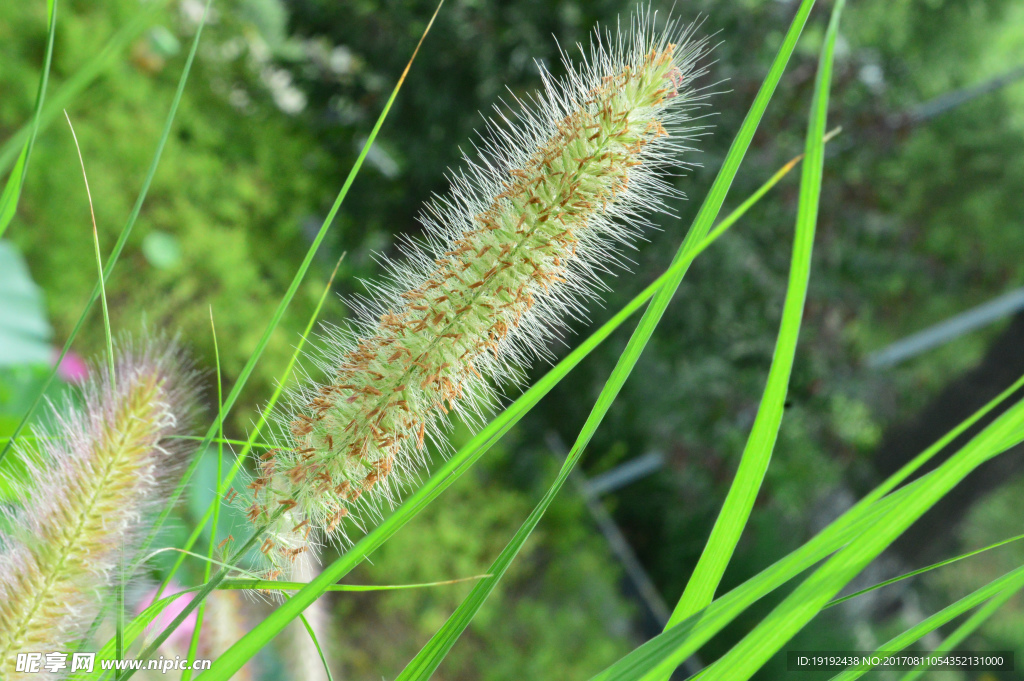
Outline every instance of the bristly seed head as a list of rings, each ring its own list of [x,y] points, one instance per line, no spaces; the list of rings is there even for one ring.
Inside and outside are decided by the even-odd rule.
[[[325,385],[311,384],[291,392],[287,407],[278,414],[278,448],[260,461],[246,501],[249,517],[257,526],[274,519],[261,549],[277,574],[311,544],[311,527],[343,539],[346,518],[360,523],[358,510],[375,511],[423,467],[427,440],[445,446],[441,432],[453,415],[474,423],[496,404],[495,384],[522,381],[524,367],[535,357],[549,357],[547,346],[569,317],[583,317],[582,303],[604,288],[598,275],[621,263],[621,248],[631,246],[652,212],[665,211],[665,199],[680,195],[664,180],[699,130],[690,115],[704,97],[692,85],[705,70],[698,64],[707,51],[707,40],[694,38],[695,27],[672,23],[656,31],[654,13],[641,9],[633,17],[630,29],[596,35],[578,67],[563,54],[568,76],[558,81],[541,66],[545,92],[525,103],[511,119],[499,108],[475,159],[464,158],[466,168],[451,179],[451,192],[430,202],[424,211],[425,241],[402,243],[404,262],[388,263],[389,280],[356,306],[360,320],[348,330],[330,329],[322,339],[324,348],[312,361],[331,378]]]
[[[195,382],[176,343],[163,341],[137,345],[121,342],[112,378],[103,361],[94,369],[76,401],[52,409],[51,425],[37,431],[40,452],[19,451],[30,473],[20,492],[24,507],[6,520],[11,529],[0,540],[0,678],[14,679],[16,652],[67,650],[75,644],[98,611],[122,557],[129,562],[140,537],[141,518],[164,504],[194,447],[185,440],[171,438],[185,433],[195,408]]]

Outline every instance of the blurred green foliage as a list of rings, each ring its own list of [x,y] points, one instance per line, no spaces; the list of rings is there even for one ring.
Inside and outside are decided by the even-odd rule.
[[[300,124],[278,112],[271,102],[251,97],[243,106],[233,104],[232,93],[256,79],[246,64],[246,49],[234,59],[224,54],[249,31],[225,6],[209,31],[144,210],[107,289],[114,328],[134,330],[143,325],[180,329],[207,366],[211,366],[210,305],[220,334],[224,371],[236,375],[257,341],[308,244],[302,227],[332,196],[337,170]],[[85,159],[104,253],[110,249],[125,222],[152,157],[185,56],[180,47],[194,27],[172,12],[146,33],[69,108]],[[33,277],[46,292],[50,316],[60,343],[76,320],[95,282],[88,205],[70,134],[62,120],[40,135],[34,154],[35,173],[26,188],[20,212],[8,235],[29,261]],[[45,3],[5,3],[0,12],[0,90],[8,94],[0,104],[0,138],[8,138],[27,118],[32,82],[38,74]],[[136,0],[62,3],[51,86],[57,87],[102,48],[113,32],[142,10]],[[327,277],[310,277],[258,367],[240,423],[249,423],[252,411],[288,358],[297,333],[314,307]],[[102,325],[94,322],[86,326],[75,349],[88,356],[101,347]]]

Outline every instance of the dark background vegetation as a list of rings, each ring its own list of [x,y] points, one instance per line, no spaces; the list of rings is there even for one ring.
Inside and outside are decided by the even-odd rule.
[[[787,413],[764,488],[722,589],[733,586],[796,547],[856,498],[1024,372],[1024,322],[1004,320],[894,367],[872,370],[864,359],[889,343],[1024,284],[1024,83],[1011,85],[930,116],[920,106],[1024,65],[1024,6],[1011,0],[855,0],[843,17],[829,123],[844,130],[829,146],[810,291]],[[224,377],[229,385],[255,345],[434,9],[428,0],[219,0],[149,198],[108,289],[114,326],[181,329],[204,367],[214,366],[208,308],[214,309]],[[674,605],[698,557],[732,477],[763,388],[783,301],[796,201],[797,179],[789,178],[697,262],[583,461],[589,477],[650,451],[664,454],[665,468],[602,498],[666,602]],[[373,252],[392,253],[396,234],[418,234],[417,209],[430,194],[446,190],[445,177],[493,104],[539,87],[535,59],[560,72],[557,48],[585,41],[592,26],[633,8],[619,1],[448,0],[320,254],[233,415],[231,434],[243,436],[283,367],[339,255],[347,253],[334,289],[351,295],[380,272]],[[501,587],[438,673],[442,679],[584,679],[656,631],[656,622],[631,587],[576,492],[567,489]],[[552,436],[571,443],[628,335],[615,335],[553,392],[470,476],[354,575],[352,582],[401,583],[462,577],[483,572],[553,477]],[[174,0],[67,106],[85,155],[103,246],[111,246],[135,199],[175,87],[201,2]],[[794,1],[686,0],[674,8],[719,40],[707,85],[720,80],[697,168],[677,184],[691,197],[651,233],[592,320],[600,323],[664,269],[701,201],[796,9]],[[88,209],[71,137],[61,119],[40,133],[19,214],[7,235],[43,292],[54,344],[63,344],[95,280]],[[333,597],[337,633],[328,644],[345,679],[392,677],[452,610],[469,587],[461,585],[424,591]],[[793,649],[867,649],[1024,560],[1024,547],[1012,545],[838,607],[791,645]],[[1022,532],[1020,457],[1010,455],[925,519],[865,577],[865,584]],[[800,150],[828,2],[816,9],[726,203],[734,206]],[[29,117],[45,43],[45,2],[0,2],[0,142],[9,139]],[[51,88],[67,81],[141,10],[138,0],[62,1]],[[42,371],[0,357],[0,428],[10,431]],[[1024,650],[1024,604],[1015,599],[964,647]],[[765,601],[700,651],[708,661],[725,651],[772,603]],[[102,348],[102,321],[94,314],[74,347],[84,357]],[[342,299],[332,297],[322,316],[337,323],[347,315]],[[784,655],[759,678],[784,677]]]

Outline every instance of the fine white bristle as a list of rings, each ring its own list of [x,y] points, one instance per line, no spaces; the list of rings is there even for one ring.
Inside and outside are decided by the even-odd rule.
[[[655,12],[642,8],[614,32],[597,30],[577,63],[562,53],[567,75],[558,79],[540,66],[543,90],[527,100],[498,105],[472,155],[464,155],[462,168],[450,175],[450,191],[427,202],[421,216],[425,237],[400,241],[400,261],[383,260],[386,276],[353,303],[357,319],[345,328],[326,327],[309,359],[310,371],[327,377],[302,383],[274,413],[276,449],[264,455],[243,503],[255,526],[271,523],[260,550],[270,560],[269,577],[280,576],[324,534],[344,541],[347,523],[364,524],[408,488],[426,464],[426,441],[445,451],[444,432],[454,418],[478,426],[500,401],[500,389],[520,384],[532,361],[554,359],[549,346],[564,334],[568,320],[586,320],[586,305],[608,289],[601,277],[628,264],[626,253],[650,225],[650,216],[682,196],[667,180],[688,164],[683,158],[702,129],[694,124],[694,112],[706,98],[693,84],[703,74],[707,40],[694,37],[696,26],[671,20],[659,28]]]

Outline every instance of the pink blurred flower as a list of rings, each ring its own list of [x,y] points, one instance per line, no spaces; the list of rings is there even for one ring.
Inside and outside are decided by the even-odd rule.
[[[85,381],[88,376],[88,367],[85,361],[78,355],[72,351],[69,351],[60,363],[58,367],[58,376],[62,381],[70,383],[80,383]],[[52,363],[56,363],[60,356],[60,349],[55,347],[52,351]]]
[[[146,627],[147,636],[155,636],[169,626],[194,598],[195,594],[191,593],[175,599]],[[174,630],[165,643],[175,648],[186,649],[190,644],[197,620],[197,611],[193,610],[179,626]],[[139,614],[152,604],[158,590],[154,588],[143,597],[137,610]],[[171,582],[161,595],[161,599],[183,592],[183,588],[175,582]]]

